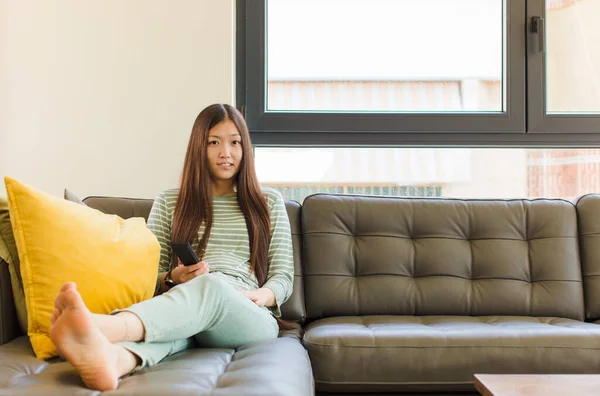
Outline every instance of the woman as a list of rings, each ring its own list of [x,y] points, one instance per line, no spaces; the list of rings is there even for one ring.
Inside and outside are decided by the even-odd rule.
[[[282,197],[277,191],[270,189],[261,190],[256,177],[249,134],[243,116],[232,106],[216,104],[208,107],[201,112],[194,123],[185,159],[180,189],[164,191],[156,198],[147,224],[156,236],[161,246],[160,266],[155,297],[109,315],[90,314],[73,283],[64,284],[55,301],[55,311],[51,318],[50,336],[59,351],[79,372],[88,387],[104,391],[116,389],[121,376],[158,362],[197,343],[209,347],[235,348],[250,342],[273,339],[279,335],[276,317],[280,316],[280,307],[292,293],[293,261],[290,227]],[[171,242],[191,242],[202,262],[189,266],[182,266],[169,247]]]

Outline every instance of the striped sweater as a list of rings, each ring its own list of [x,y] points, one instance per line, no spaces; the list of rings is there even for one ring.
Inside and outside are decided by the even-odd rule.
[[[209,266],[209,272],[219,275],[237,289],[244,290],[251,290],[259,287],[255,274],[250,272],[250,249],[248,232],[244,216],[239,207],[236,196],[213,196],[213,225],[203,259]],[[263,287],[269,287],[274,293],[277,305],[270,309],[275,316],[281,316],[280,306],[291,296],[293,286],[294,266],[290,226],[283,198],[278,191],[270,188],[263,188],[270,214],[271,234],[268,255],[268,271],[267,280]],[[178,188],[162,191],[155,199],[147,223],[149,228],[157,238],[161,248],[159,267],[159,276],[169,270],[171,253],[171,241],[173,214],[179,192]],[[205,224],[201,224],[198,240],[202,237]],[[193,247],[196,251],[197,242]]]

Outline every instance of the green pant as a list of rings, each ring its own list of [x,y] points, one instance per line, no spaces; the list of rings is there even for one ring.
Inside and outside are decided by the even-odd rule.
[[[214,274],[206,274],[180,285],[176,286],[166,293],[136,304],[122,311],[132,312],[139,317],[145,328],[145,338],[143,342],[122,342],[121,345],[141,358],[142,364],[135,370],[156,364],[166,357],[184,350],[197,343],[200,347],[236,348],[248,343],[278,338],[278,323],[267,309],[259,307],[218,275]]]

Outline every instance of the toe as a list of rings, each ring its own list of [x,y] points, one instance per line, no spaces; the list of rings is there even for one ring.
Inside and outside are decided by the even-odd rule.
[[[54,312],[53,313],[50,318],[50,320],[51,324],[55,324],[54,323],[60,315],[60,310],[59,310],[55,308]]]
[[[63,284],[60,290],[60,292],[65,292],[72,289],[76,289],[76,284],[73,282],[67,282]]]
[[[62,311],[64,308],[63,298],[63,294],[62,293],[58,293],[55,299],[54,305],[55,311],[62,312]]]
[[[71,289],[62,294],[64,298],[63,301],[65,308],[72,309],[86,309],[85,303],[84,303],[80,294],[76,289]]]

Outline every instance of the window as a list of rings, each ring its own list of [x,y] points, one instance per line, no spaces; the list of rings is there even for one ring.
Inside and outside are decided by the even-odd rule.
[[[383,112],[406,113],[482,112],[501,113],[506,110],[505,96],[505,11],[503,0],[459,1],[435,0],[410,0],[406,1],[372,0],[351,1],[331,0],[269,0],[266,4],[266,76],[267,82],[266,111],[297,112]]]
[[[600,144],[600,55],[600,25],[593,20],[600,12],[600,0],[238,0],[238,105],[244,108],[253,141],[257,146],[407,146],[443,147],[487,146],[536,147],[596,146]]]
[[[278,148],[258,147],[255,151],[257,172],[261,184],[278,189],[286,199],[302,202],[307,196],[318,192],[409,197],[494,198],[562,198],[571,200],[584,194],[600,191],[600,149],[588,149],[459,148]]]

